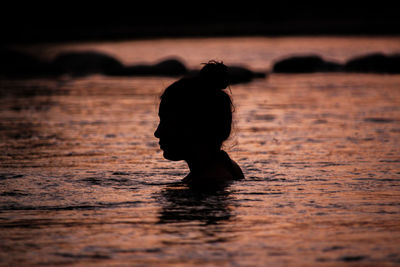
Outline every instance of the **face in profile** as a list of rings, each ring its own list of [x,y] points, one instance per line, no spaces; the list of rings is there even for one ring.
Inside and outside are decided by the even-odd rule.
[[[190,153],[191,149],[190,138],[191,134],[181,115],[173,112],[166,112],[162,109],[160,104],[159,117],[160,121],[158,126],[154,134],[157,139],[158,137],[160,147],[163,151],[163,155],[166,159],[175,161],[182,160],[186,159]]]

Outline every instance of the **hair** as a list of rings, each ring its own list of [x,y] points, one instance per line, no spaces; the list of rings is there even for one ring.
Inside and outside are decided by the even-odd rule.
[[[184,121],[185,126],[191,127],[196,134],[192,138],[201,138],[210,144],[220,148],[225,140],[229,138],[232,126],[232,121],[233,105],[230,96],[223,90],[228,87],[229,83],[228,68],[222,62],[212,61],[208,61],[198,74],[182,78],[167,87],[161,96],[160,112],[171,112],[180,116]]]

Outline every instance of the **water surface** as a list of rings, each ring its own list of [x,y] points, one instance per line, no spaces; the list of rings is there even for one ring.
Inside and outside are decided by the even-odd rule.
[[[158,98],[164,88],[175,80],[170,78],[125,78],[98,76],[79,78],[63,77],[59,79],[0,80],[0,253],[1,265],[63,264],[152,265],[295,266],[361,266],[390,266],[400,264],[400,75],[319,73],[295,75],[271,75],[266,79],[230,87],[236,108],[234,132],[224,149],[241,165],[247,179],[220,191],[206,194],[192,191],[177,183],[188,171],[183,162],[170,162],[163,159],[153,132],[158,124],[157,111]],[[111,53],[126,63],[153,62],[171,55],[181,57],[192,68],[213,57],[231,63],[244,63],[254,69],[268,69],[273,61],[284,55],[302,52],[315,52],[327,58],[342,61],[365,52],[400,52],[400,38],[255,38],[159,40],[112,43],[99,43],[29,47],[29,51],[41,51],[50,57],[60,51],[95,49]]]

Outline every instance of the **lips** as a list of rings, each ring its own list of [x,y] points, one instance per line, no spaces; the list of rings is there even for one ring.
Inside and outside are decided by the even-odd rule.
[[[159,141],[159,145],[162,150],[164,150],[165,146],[165,144],[160,142]]]
[[[169,149],[167,148],[172,147],[171,142],[166,142],[166,140],[162,140],[162,142],[160,139],[159,144],[159,145],[162,150]]]

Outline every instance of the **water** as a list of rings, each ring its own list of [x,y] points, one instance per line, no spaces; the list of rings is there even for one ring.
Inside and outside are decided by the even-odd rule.
[[[224,148],[242,167],[247,180],[237,182],[225,190],[211,194],[196,193],[176,183],[188,172],[183,162],[170,162],[163,159],[153,132],[158,124],[157,111],[158,98],[163,89],[175,80],[170,78],[126,78],[95,76],[76,78],[16,80],[1,80],[0,123],[0,265],[138,265],[305,266],[315,265],[322,266],[390,266],[400,264],[400,75],[350,74],[330,74],[272,75],[266,79],[230,87],[236,108],[234,133]],[[25,49],[50,57],[62,50],[94,49],[111,53],[127,63],[140,62],[153,62],[172,55],[185,59],[187,65],[195,67],[211,58],[221,59],[228,63],[244,63],[254,69],[268,69],[272,61],[284,55],[302,52],[316,52],[327,58],[342,61],[359,54],[379,51],[391,53],[400,51],[400,38],[271,38],[193,39],[33,46]]]

